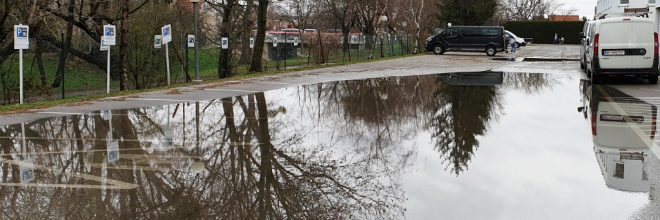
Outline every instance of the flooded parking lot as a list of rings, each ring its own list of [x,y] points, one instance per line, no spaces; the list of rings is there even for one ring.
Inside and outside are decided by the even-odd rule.
[[[660,217],[657,186],[660,181],[657,148],[655,141],[658,96],[631,94],[614,85],[595,85],[575,74],[547,74],[503,72],[475,72],[341,81],[293,87],[231,98],[165,105],[135,109],[104,111],[42,119],[22,124],[0,127],[0,202],[2,219],[114,219],[427,219],[431,216],[443,219],[614,219]]]

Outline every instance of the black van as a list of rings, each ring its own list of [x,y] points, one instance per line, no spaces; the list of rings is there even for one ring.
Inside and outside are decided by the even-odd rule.
[[[447,29],[440,34],[434,37],[430,37],[427,41],[426,48],[428,52],[432,52],[438,55],[444,54],[447,51],[468,51],[485,52],[489,56],[495,56],[499,52],[505,51],[506,45],[504,35],[504,28],[500,26],[455,26]]]

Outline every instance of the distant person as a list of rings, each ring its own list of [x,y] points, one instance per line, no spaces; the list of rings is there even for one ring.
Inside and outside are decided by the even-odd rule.
[[[510,50],[511,54],[511,58],[510,59],[511,61],[515,61],[516,57],[517,45],[518,47],[517,43],[513,37],[509,38],[508,46],[512,48]]]
[[[553,44],[558,44],[559,42],[558,35],[556,32],[554,35],[554,39]]]
[[[559,43],[560,41],[560,45],[564,45],[565,38],[563,36],[561,37]]]

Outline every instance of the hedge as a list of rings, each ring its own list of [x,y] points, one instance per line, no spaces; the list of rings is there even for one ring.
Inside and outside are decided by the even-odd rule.
[[[565,37],[565,44],[580,44],[579,33],[583,30],[584,21],[560,21],[562,22],[554,21],[511,21],[504,24],[505,29],[510,31],[519,37],[524,38],[533,38],[533,43],[542,44],[553,44],[555,33],[557,33],[558,38]]]

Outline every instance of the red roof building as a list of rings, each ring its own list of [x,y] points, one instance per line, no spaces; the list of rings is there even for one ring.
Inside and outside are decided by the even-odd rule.
[[[548,18],[548,20],[553,21],[580,21],[580,19],[579,15],[550,15]]]

